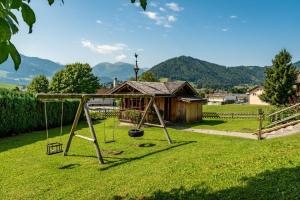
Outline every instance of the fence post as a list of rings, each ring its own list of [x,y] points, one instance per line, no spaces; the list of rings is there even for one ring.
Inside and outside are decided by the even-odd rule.
[[[262,109],[258,109],[259,120],[258,135],[258,140],[261,140],[262,138],[262,126],[264,111],[263,113]]]

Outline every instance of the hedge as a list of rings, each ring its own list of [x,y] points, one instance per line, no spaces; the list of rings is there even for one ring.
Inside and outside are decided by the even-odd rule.
[[[0,137],[4,137],[37,130],[45,130],[44,103],[37,100],[33,94],[12,91],[4,89],[0,89]],[[60,126],[61,114],[61,102],[47,102],[48,120],[48,127],[51,128]],[[76,113],[79,102],[77,101],[64,101],[64,112],[63,125],[71,124],[73,120]]]

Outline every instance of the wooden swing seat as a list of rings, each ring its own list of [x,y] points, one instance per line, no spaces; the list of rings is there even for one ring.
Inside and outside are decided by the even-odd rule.
[[[48,143],[47,146],[47,155],[51,155],[61,153],[63,152],[63,144],[59,142],[55,142],[53,143]]]

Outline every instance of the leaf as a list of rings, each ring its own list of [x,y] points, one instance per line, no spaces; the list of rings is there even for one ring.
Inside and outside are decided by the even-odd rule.
[[[11,30],[12,33],[15,34],[17,33],[19,29],[18,28],[14,22],[10,17],[6,17],[8,23],[9,23]]]
[[[9,44],[9,52],[11,57],[13,61],[15,66],[14,66],[16,71],[18,70],[21,63],[21,57],[19,53],[15,47],[10,41]]]
[[[49,5],[51,6],[54,2],[56,0],[48,0]]]
[[[7,60],[9,55],[9,51],[8,47],[7,42],[4,42],[0,43],[0,50],[1,48],[0,55],[0,64],[1,64]]]
[[[140,0],[140,4],[143,9],[146,10],[147,4],[147,0]]]
[[[11,0],[10,7],[12,9],[19,9],[20,8],[22,4],[22,0]]]
[[[29,27],[29,33],[32,33],[32,29],[33,25],[36,21],[36,18],[34,12],[30,7],[28,4],[24,3],[22,3],[22,15],[23,19]]]
[[[135,3],[136,0],[131,0],[131,3]]]
[[[8,22],[2,18],[0,18],[0,42],[1,42],[5,41],[10,40],[12,32],[11,34],[11,31],[10,26]]]

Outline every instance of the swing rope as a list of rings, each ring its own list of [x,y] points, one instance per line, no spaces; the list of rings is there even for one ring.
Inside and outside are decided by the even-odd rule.
[[[47,150],[47,154],[50,155],[63,152],[62,147],[62,140],[63,124],[63,120],[64,104],[62,100],[61,103],[62,101],[61,108],[61,116],[60,121],[61,119],[60,125],[60,129],[59,142],[55,142],[53,143],[49,142],[49,131],[48,124],[47,107],[47,103],[48,102],[44,101],[44,105],[45,123],[46,132]]]

